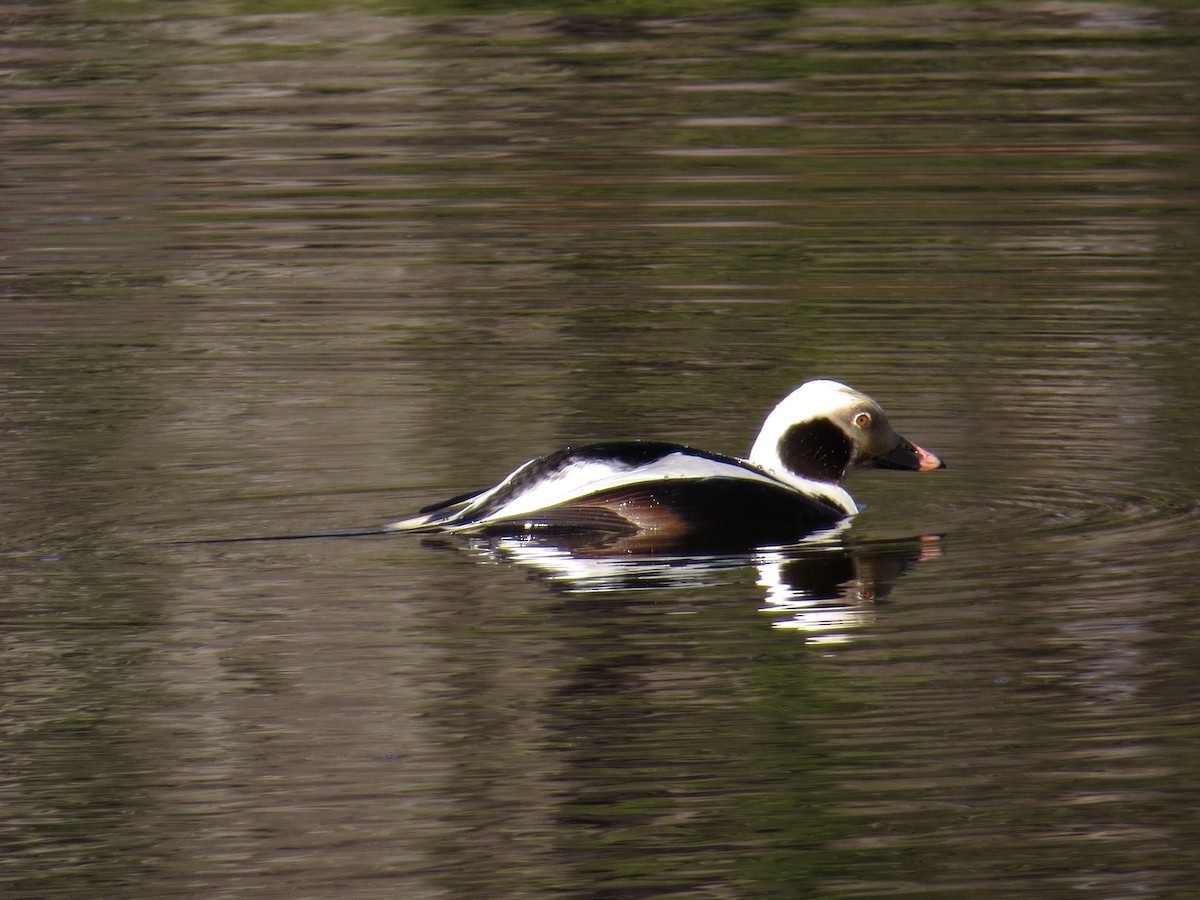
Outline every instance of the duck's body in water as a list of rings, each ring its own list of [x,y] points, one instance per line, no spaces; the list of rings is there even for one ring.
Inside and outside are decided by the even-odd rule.
[[[867,468],[929,471],[944,467],[941,459],[895,433],[881,407],[873,399],[838,382],[819,380],[805,383],[780,402],[766,419],[746,459],[698,450],[681,444],[653,441],[606,442],[566,448],[528,461],[492,488],[452,498],[422,509],[418,515],[387,525],[391,531],[479,534],[588,534],[659,546],[697,542],[754,545],[790,542],[855,515],[859,508],[840,482],[850,471]]]

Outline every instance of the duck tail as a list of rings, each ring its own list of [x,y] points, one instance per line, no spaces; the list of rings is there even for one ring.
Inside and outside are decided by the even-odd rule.
[[[383,525],[385,532],[410,532],[433,531],[438,530],[434,521],[436,516],[425,514],[418,515]]]

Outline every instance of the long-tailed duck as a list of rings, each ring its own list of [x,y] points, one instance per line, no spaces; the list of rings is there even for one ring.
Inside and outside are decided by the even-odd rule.
[[[387,525],[390,531],[463,533],[493,535],[604,535],[645,537],[660,545],[705,538],[754,545],[791,542],[856,514],[859,508],[840,482],[852,470],[867,468],[930,471],[945,466],[938,457],[895,433],[881,407],[868,396],[835,381],[816,380],[805,383],[781,401],[767,417],[746,459],[699,450],[680,444],[657,441],[606,442],[569,447],[529,461],[491,488],[458,496],[423,508],[418,515]]]

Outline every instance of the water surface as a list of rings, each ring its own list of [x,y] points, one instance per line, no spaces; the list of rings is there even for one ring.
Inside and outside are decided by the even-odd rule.
[[[0,299],[0,594],[4,599],[0,882],[17,896],[688,897],[1186,895],[1200,874],[1195,557],[1197,514],[1197,20],[1186,5],[1103,3],[888,7],[832,5],[741,14],[621,16],[376,7],[359,11],[214,11],[204,4],[77,4],[6,12],[3,153],[6,233]],[[641,559],[591,567],[529,547],[382,537],[191,545],[184,541],[369,527],[498,478],[528,457],[573,442],[641,436],[744,454],[769,407],[807,377],[836,377],[877,397],[901,432],[948,459],[945,473],[856,475],[849,486],[865,510],[846,531],[810,546],[698,560]]]

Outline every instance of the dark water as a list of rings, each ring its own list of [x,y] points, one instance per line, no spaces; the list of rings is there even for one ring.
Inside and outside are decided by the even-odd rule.
[[[1173,2],[815,7],[693,15],[680,3],[632,16],[367,5],[353,10],[85,2],[4,10],[0,251],[0,583],[3,653],[0,885],[12,896],[552,897],[1189,896],[1200,875],[1200,618],[1197,589],[1200,62],[1196,10]],[[798,382],[837,377],[879,398],[901,431],[949,460],[945,473],[858,475],[849,486],[866,509],[842,535],[809,547],[711,559],[583,563],[524,544],[490,546],[383,537],[229,544],[167,542],[368,527],[497,478],[526,458],[573,441],[644,436],[744,454],[766,410]]]

